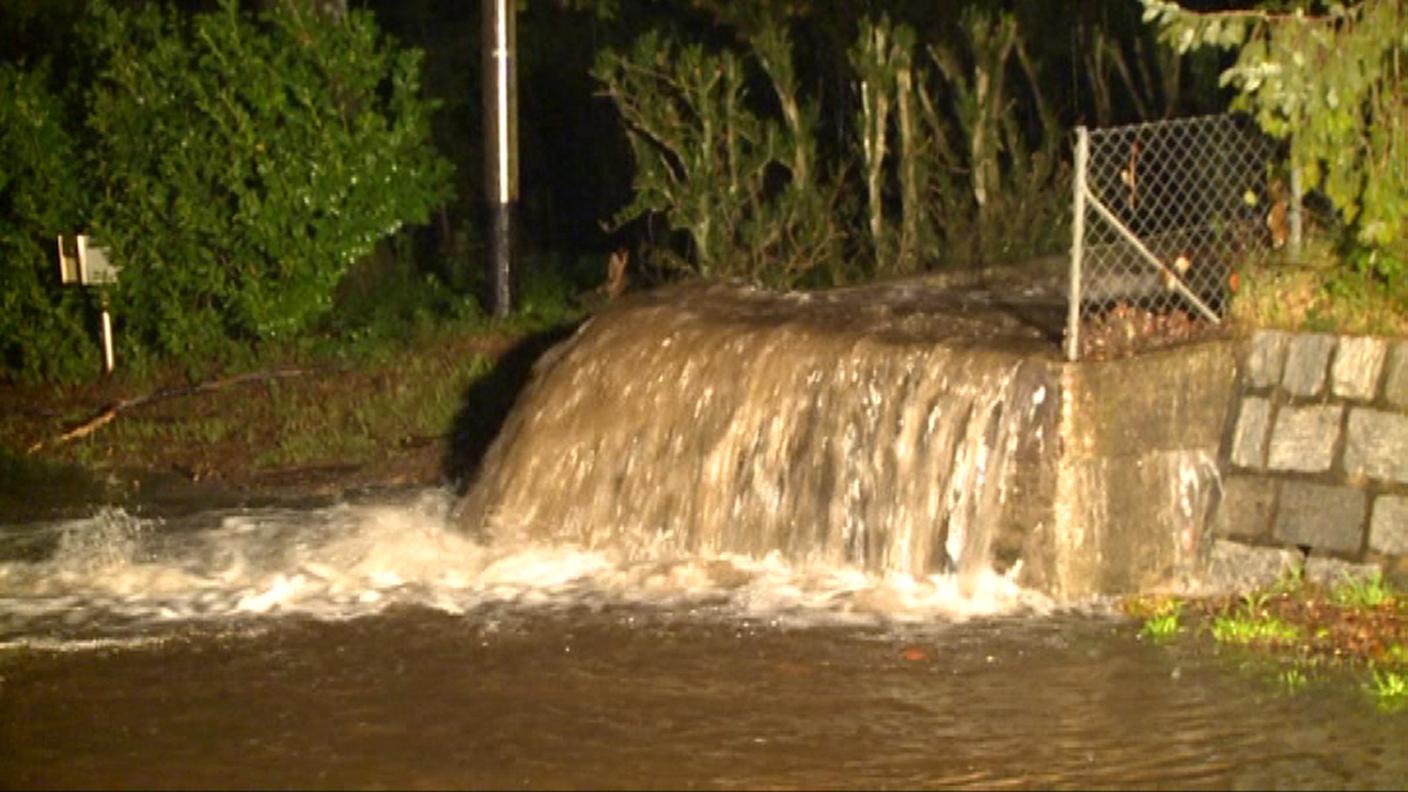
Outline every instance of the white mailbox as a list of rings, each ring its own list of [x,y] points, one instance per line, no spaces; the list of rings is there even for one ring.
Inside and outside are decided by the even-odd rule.
[[[62,283],[89,286],[107,286],[117,282],[119,268],[111,262],[108,249],[95,243],[91,237],[80,234],[66,240],[62,234],[57,237],[58,259]],[[114,365],[112,338],[112,326],[106,293],[100,289],[102,336],[105,371],[112,372]]]

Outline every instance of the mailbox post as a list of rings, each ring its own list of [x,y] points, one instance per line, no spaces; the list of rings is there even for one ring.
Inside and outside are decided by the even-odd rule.
[[[80,234],[66,240],[62,234],[57,237],[58,258],[62,283],[97,287],[101,312],[101,330],[105,373],[111,373],[114,368],[112,329],[109,298],[106,287],[117,282],[119,268],[111,262],[108,249],[96,244],[90,236]]]

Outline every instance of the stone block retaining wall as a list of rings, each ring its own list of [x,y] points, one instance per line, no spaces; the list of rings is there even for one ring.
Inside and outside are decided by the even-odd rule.
[[[1223,493],[1213,519],[1214,567],[1267,568],[1270,575],[1304,557],[1308,577],[1335,578],[1341,573],[1380,567],[1397,582],[1408,582],[1408,340],[1263,331],[1255,334],[1243,349],[1235,400],[1229,412],[1228,440],[1223,445]]]

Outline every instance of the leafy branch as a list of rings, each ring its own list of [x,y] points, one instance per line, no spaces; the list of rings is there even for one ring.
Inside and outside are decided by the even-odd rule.
[[[1191,12],[1168,0],[1143,0],[1145,21],[1159,25],[1161,38],[1181,53],[1206,46],[1238,50],[1236,62],[1222,73],[1220,82],[1238,92],[1231,109],[1249,112],[1267,134],[1289,142],[1291,164],[1307,189],[1321,188],[1364,246],[1389,249],[1408,243],[1408,98],[1404,56],[1408,54],[1408,19],[1405,0],[1368,0],[1352,5],[1333,3],[1320,15],[1258,11]]]

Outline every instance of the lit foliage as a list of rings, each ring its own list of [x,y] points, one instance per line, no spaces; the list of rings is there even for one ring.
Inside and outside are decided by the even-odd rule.
[[[232,340],[244,342],[296,335],[329,310],[334,286],[353,262],[407,222],[422,222],[448,192],[448,166],[429,145],[429,115],[434,106],[418,96],[419,52],[387,45],[367,12],[332,18],[297,3],[280,3],[256,19],[226,0],[215,11],[189,16],[151,6],[133,12],[99,4],[86,22],[85,37],[94,43],[100,66],[89,104],[88,131],[94,138],[92,176],[99,196],[91,225],[109,244],[124,270],[114,297],[128,343],[190,361]]]
[[[93,344],[86,337],[85,312],[81,293],[56,288],[58,277],[54,263],[55,234],[75,232],[85,199],[78,177],[76,142],[64,127],[64,107],[61,100],[47,90],[45,69],[26,71],[0,63],[0,369],[25,380],[73,379],[96,364]]]
[[[1222,73],[1221,82],[1239,92],[1232,109],[1250,112],[1269,135],[1289,141],[1291,158],[1307,190],[1321,188],[1365,246],[1397,250],[1408,238],[1408,55],[1408,3],[1403,0],[1368,0],[1352,5],[1329,3],[1324,13],[1249,11],[1194,13],[1166,0],[1143,0],[1145,21],[1158,23],[1162,39],[1182,53],[1205,46],[1238,50],[1236,62]]]
[[[836,117],[853,121],[842,148],[817,167],[817,101],[799,94],[786,18],[794,11],[768,5],[726,5],[697,0],[737,34],[738,48],[711,49],[657,31],[643,35],[626,54],[604,51],[593,74],[624,120],[635,163],[633,201],[613,218],[616,226],[655,214],[689,238],[691,257],[666,260],[705,277],[735,277],[766,286],[818,285],[870,274],[883,276],[921,271],[944,261],[1015,261],[1047,248],[1065,232],[1068,196],[1059,167],[1060,126],[1040,92],[1036,66],[1027,53],[1014,16],[971,9],[963,14],[955,46],[923,45],[910,25],[863,18],[846,58],[859,106],[843,108]],[[1020,99],[1030,99],[1037,125],[1026,123]],[[1019,68],[1023,81],[1006,79]]]
[[[797,100],[789,42],[779,28],[765,25],[750,39],[752,60],[728,50],[711,51],[698,44],[681,44],[654,31],[640,37],[627,55],[605,50],[592,72],[623,116],[636,167],[634,200],[613,218],[617,227],[654,212],[662,215],[673,229],[687,232],[693,246],[693,261],[673,260],[669,262],[707,277],[735,278],[767,286],[793,286],[815,266],[828,260],[838,239],[829,210],[828,189],[818,186],[812,164],[814,109]],[[782,111],[782,119],[761,116],[751,108],[748,93],[751,66],[765,77]]]

